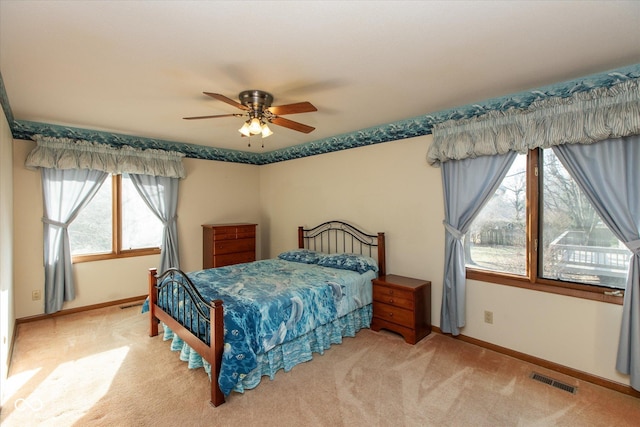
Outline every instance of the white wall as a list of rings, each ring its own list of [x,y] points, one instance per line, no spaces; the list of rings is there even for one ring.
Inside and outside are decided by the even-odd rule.
[[[628,376],[621,375],[615,369],[617,350],[622,314],[622,306],[583,299],[476,281],[467,281],[467,324],[462,333],[469,336],[531,355],[601,377],[629,385]],[[494,311],[494,321],[492,325],[484,323],[484,310]]]
[[[385,231],[387,239],[387,272],[426,279],[432,281],[432,323],[440,326],[444,248],[442,180],[439,169],[427,166],[425,156],[432,138],[427,136],[381,144],[263,166],[260,170],[262,224],[270,229],[269,238],[263,240],[263,254],[275,257],[280,251],[297,246],[296,227],[300,225],[314,225],[330,219],[340,219],[352,221],[372,232]],[[622,310],[621,306],[477,281],[467,281],[466,325],[462,334],[628,385],[630,380],[614,371]],[[484,323],[484,310],[494,311],[493,325]]]
[[[435,184],[439,179],[440,170],[428,166],[425,159],[430,137],[421,137],[353,149],[268,165],[261,167],[261,191],[262,223],[270,227],[270,242],[265,242],[263,249],[268,256],[275,256],[279,252],[297,245],[297,225],[312,226],[331,219],[340,219],[352,222],[372,233],[385,231],[387,243],[387,268],[389,272],[438,281],[437,272],[443,262],[443,231],[441,223],[443,216],[442,187]]]
[[[13,339],[13,333],[15,321],[13,294],[13,188],[12,157],[12,136],[4,114],[0,114],[0,403],[4,400],[2,385],[8,373],[9,353],[10,345]]]
[[[260,214],[259,183],[259,166],[238,164],[225,162],[189,159],[185,159],[184,163],[187,170],[187,177],[181,182],[178,211],[179,236],[181,263],[181,268],[186,271],[202,269],[202,224],[221,223],[246,222],[259,224]],[[257,230],[257,260],[261,257],[259,244],[262,231],[260,224]]]
[[[181,268],[188,271],[200,269],[202,265],[202,224],[213,222],[259,222],[259,176],[258,166],[189,159],[184,160],[187,176],[181,181],[178,205],[178,226]],[[24,160],[35,143],[29,141],[15,140],[14,145],[14,229],[15,233],[14,256],[15,285],[14,290],[16,319],[45,313],[43,300],[31,301],[32,290],[41,290],[43,296],[44,273],[42,263],[43,256],[42,193],[39,171],[28,170],[24,166]],[[76,299],[64,304],[63,309],[92,305],[147,294],[147,268],[158,266],[159,255],[148,256],[79,263],[74,265],[76,285]]]

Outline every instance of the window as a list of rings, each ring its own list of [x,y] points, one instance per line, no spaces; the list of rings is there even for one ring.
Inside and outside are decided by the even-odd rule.
[[[468,278],[521,286],[595,299],[603,299],[604,291],[610,296],[618,296],[623,291],[631,253],[613,234],[601,220],[587,199],[562,165],[551,149],[531,150],[528,155],[518,155],[499,188],[474,221],[465,237],[466,266]]]
[[[83,209],[69,227],[70,246],[74,262],[79,262],[120,257],[124,257],[160,253],[160,248],[163,231],[162,222],[156,217],[137,192],[128,175],[111,175],[105,181],[90,203]]]

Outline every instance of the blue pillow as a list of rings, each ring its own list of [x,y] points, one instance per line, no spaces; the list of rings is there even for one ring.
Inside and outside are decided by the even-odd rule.
[[[361,274],[370,271],[378,272],[378,267],[377,263],[373,258],[361,255],[353,254],[343,253],[341,254],[337,254],[325,255],[321,257],[318,263],[321,266],[347,270],[356,271]]]
[[[287,251],[278,255],[278,259],[279,258],[283,260],[296,262],[310,264],[315,264],[319,261],[322,254],[318,252],[306,249],[296,249],[294,250]]]

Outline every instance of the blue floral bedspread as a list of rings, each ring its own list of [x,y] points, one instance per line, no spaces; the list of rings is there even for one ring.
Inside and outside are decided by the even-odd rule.
[[[261,261],[193,272],[186,274],[207,301],[221,299],[224,305],[224,350],[221,371],[218,381],[221,390],[227,396],[241,377],[252,371],[257,365],[257,356],[266,352],[278,345],[292,340],[336,319],[351,311],[371,303],[371,281],[376,275],[371,270],[363,273],[276,259]],[[172,301],[160,293],[157,304],[169,311],[191,310],[176,296]],[[188,325],[205,343],[209,341],[208,325],[197,324]]]

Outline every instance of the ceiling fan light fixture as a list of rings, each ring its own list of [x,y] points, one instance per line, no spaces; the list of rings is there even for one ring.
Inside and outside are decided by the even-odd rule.
[[[262,129],[261,131],[262,135],[262,138],[266,138],[272,135],[273,133],[266,123],[262,125]]]
[[[259,119],[254,117],[253,120],[252,118],[248,127],[249,128],[249,132],[254,135],[258,134],[262,132],[262,128],[261,123]]]
[[[238,130],[241,134],[247,137],[251,137],[251,133],[249,129],[249,122],[247,121],[248,122],[244,122],[243,126]]]

